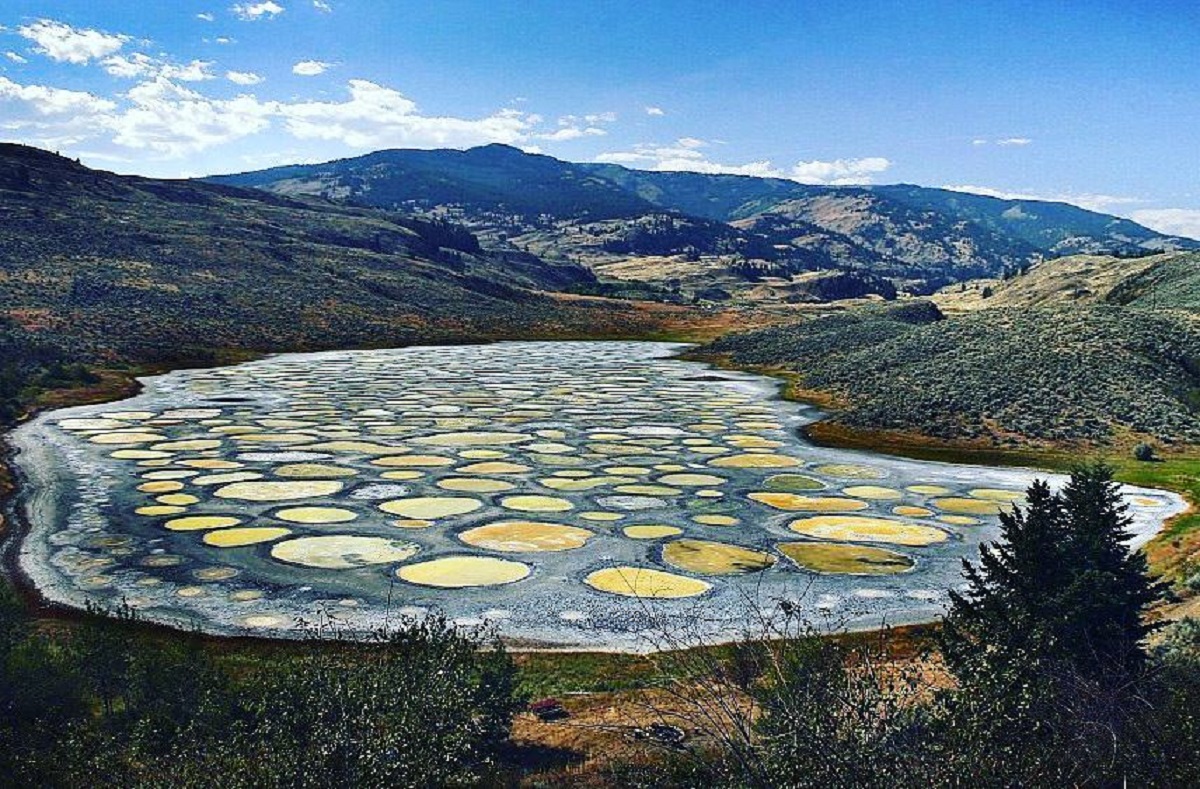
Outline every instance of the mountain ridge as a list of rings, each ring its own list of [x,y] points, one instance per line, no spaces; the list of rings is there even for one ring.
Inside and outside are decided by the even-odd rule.
[[[716,286],[749,291],[765,277],[777,280],[784,297],[793,297],[800,280],[817,270],[857,270],[891,278],[903,289],[925,294],[949,282],[1002,274],[1050,257],[1079,253],[1133,255],[1200,248],[1200,242],[1162,234],[1128,220],[1056,202],[1006,199],[907,184],[846,186],[806,185],[784,179],[738,175],[638,170],[608,163],[574,163],[497,144],[468,149],[391,149],[314,165],[293,165],[211,177],[206,182],[268,190],[277,194],[315,196],[419,216],[447,218],[466,226],[491,248],[517,247],[545,257],[581,262],[599,274],[630,278],[631,261],[645,261],[641,279],[669,288],[677,281],[694,291]],[[660,269],[653,258],[666,256],[698,264]]]

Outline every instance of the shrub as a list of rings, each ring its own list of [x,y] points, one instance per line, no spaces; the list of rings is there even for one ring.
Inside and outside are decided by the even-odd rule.
[[[266,659],[250,651],[229,662],[201,638],[187,634],[150,634],[140,631],[135,612],[125,605],[112,613],[93,608],[68,636],[38,636],[18,599],[0,587],[0,785],[98,786],[276,786],[436,786],[477,783],[489,775],[517,710],[523,705],[515,666],[500,644],[481,631],[464,632],[437,616],[364,636],[338,632],[328,626],[308,631],[313,638]]]

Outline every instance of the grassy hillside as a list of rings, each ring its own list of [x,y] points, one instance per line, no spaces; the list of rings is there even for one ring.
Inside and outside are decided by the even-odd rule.
[[[1200,254],[1181,254],[1156,258],[1153,264],[1131,274],[1111,290],[1106,299],[1112,303],[1133,306],[1200,312]]]
[[[565,305],[536,291],[561,289],[592,280],[591,273],[571,263],[542,261],[528,254],[483,252],[469,233],[448,224],[422,222],[376,211],[200,183],[121,177],[88,169],[66,159],[29,148],[0,146],[0,202],[5,216],[0,228],[0,314],[49,344],[67,344],[96,356],[192,346],[267,349],[393,343],[436,338],[505,336],[619,324],[622,308],[592,309],[585,301]]]
[[[1002,307],[1021,308],[1106,303],[1124,306],[1200,311],[1200,254],[1177,252],[1133,257],[1117,257],[1110,255],[1075,255],[1043,261],[1002,279],[981,280],[947,287],[933,297],[941,307],[953,311]]]
[[[1136,435],[1164,444],[1200,442],[1200,328],[1187,318],[1144,310],[1102,306],[1067,309],[981,310],[958,318],[942,319],[932,307],[918,310],[911,303],[899,309],[848,313],[787,326],[727,336],[701,349],[704,355],[726,355],[732,363],[777,367],[797,373],[801,387],[833,396],[840,406],[833,421],[854,428],[912,432],[947,440],[986,441],[1002,446],[1051,441],[1106,443]]]

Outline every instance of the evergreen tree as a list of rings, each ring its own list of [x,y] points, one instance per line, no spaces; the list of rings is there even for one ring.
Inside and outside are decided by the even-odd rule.
[[[1067,583],[1061,572],[1067,543],[1063,502],[1043,480],[1035,481],[1027,491],[1028,508],[1001,513],[1001,542],[982,546],[978,567],[964,559],[963,572],[968,586],[964,593],[951,591],[951,608],[942,630],[942,650],[952,670],[959,675],[977,671],[992,672],[996,660],[1007,661],[1019,655],[1044,654],[1053,649],[1055,625],[1062,614],[1056,610],[1055,599],[1061,595]]]
[[[1071,577],[1060,604],[1065,616],[1061,624],[1061,638],[1070,648],[1069,657],[1075,668],[1088,675],[1114,674],[1127,677],[1136,674],[1146,662],[1142,644],[1150,629],[1144,618],[1145,609],[1161,594],[1161,586],[1149,579],[1145,555],[1128,549],[1130,518],[1109,468],[1103,465],[1077,467],[1061,495],[1065,508],[1068,539],[1066,555]]]
[[[1052,493],[1046,483],[1037,481],[1027,490],[1028,507],[1001,515],[1002,543],[982,547],[978,566],[964,560],[965,592],[951,592],[951,604],[943,634],[943,650],[951,669],[960,675],[973,667],[993,671],[1005,663],[1009,669],[1040,661],[1061,664],[1094,679],[1112,673],[1128,676],[1140,669],[1145,659],[1142,643],[1149,629],[1142,619],[1146,608],[1159,594],[1159,587],[1148,578],[1145,557],[1128,549],[1130,519],[1110,469],[1102,464],[1076,467],[1062,493]]]
[[[1027,507],[1002,516],[1003,543],[983,547],[979,564],[965,563],[966,591],[953,594],[941,638],[943,651],[958,688],[942,695],[946,706],[947,753],[960,761],[955,768],[989,785],[1069,785],[1117,779],[1145,759],[1139,697],[1146,685],[1143,613],[1159,591],[1147,577],[1145,559],[1127,549],[1129,518],[1108,467],[1097,465],[1075,468],[1067,487],[1056,495],[1041,481],[1029,487]]]

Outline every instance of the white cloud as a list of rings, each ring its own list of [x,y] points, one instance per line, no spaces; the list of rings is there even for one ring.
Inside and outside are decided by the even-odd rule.
[[[264,78],[257,74],[252,72],[231,71],[226,72],[225,76],[230,81],[236,84],[246,86],[258,84],[264,81]]]
[[[184,65],[165,64],[159,72],[160,76],[170,79],[176,79],[184,81],[202,81],[215,79],[216,75],[210,72],[213,62],[207,61],[194,60]]]
[[[106,33],[92,29],[81,29],[49,19],[42,19],[17,29],[20,35],[36,44],[35,51],[56,61],[83,64],[112,54],[119,50],[131,37],[124,35]]]
[[[1130,216],[1136,222],[1159,232],[1174,235],[1200,240],[1200,210],[1192,209],[1168,208],[1164,209],[1141,209],[1133,211]]]
[[[313,0],[313,7],[318,11],[324,13],[331,13],[333,9],[331,5],[323,0]]]
[[[789,175],[792,179],[805,184],[849,185],[871,184],[874,176],[889,169],[892,163],[884,157],[866,157],[852,159],[838,159],[830,161],[815,160],[798,162],[792,169]]]
[[[1009,200],[1018,200],[1067,203],[1087,210],[1111,214],[1116,207],[1140,204],[1146,202],[1139,198],[1093,193],[1038,193],[1030,191],[1009,191],[978,185],[962,184],[960,185],[945,185],[940,188]]]
[[[1021,147],[1029,145],[1034,142],[1032,138],[1024,137],[1012,137],[1002,138],[994,140],[980,137],[971,140],[972,146],[978,146],[995,145],[1005,147]]]
[[[603,136],[607,134],[606,129],[600,128],[599,124],[616,122],[617,116],[615,112],[605,112],[580,116],[574,115],[567,115],[557,118],[557,124],[560,128],[556,131],[534,134],[534,138],[554,142],[560,142],[573,140],[591,136]],[[542,123],[544,119],[540,114],[527,114],[522,117],[528,126],[532,127]]]
[[[588,114],[580,116],[574,115],[565,115],[558,118],[557,122],[560,127],[588,125],[592,126],[615,123],[618,118],[616,112],[607,112]]]
[[[522,112],[506,109],[480,119],[428,116],[419,113],[415,103],[396,90],[364,80],[350,80],[350,99],[343,102],[305,102],[282,106],[280,110],[289,132],[300,139],[336,140],[354,148],[367,149],[390,147],[461,147],[495,142],[515,145],[524,142],[531,132],[531,125]]]
[[[694,143],[704,144],[694,138],[682,138],[673,144],[664,146],[645,144],[635,145],[633,151],[604,153],[596,157],[596,161],[620,164],[638,168],[659,171],[684,171],[711,174],[729,174],[767,176],[783,176],[767,161],[760,161],[739,165],[730,165],[709,161]]]
[[[265,0],[264,2],[242,3],[233,5],[231,10],[237,18],[243,21],[255,21],[265,18],[270,19],[285,11],[284,7],[270,0]]]
[[[1018,192],[1002,190],[984,186],[968,184],[952,185],[948,184],[940,187],[947,190],[956,191],[1009,200],[1055,201],[1055,197],[1041,196],[1025,192]]]
[[[0,76],[0,133],[49,148],[72,146],[87,141],[93,149],[98,140],[118,147],[148,152],[168,158],[177,158],[264,131],[279,112],[278,104],[246,95],[227,100],[212,99],[162,76],[139,83],[122,96],[122,103],[83,92],[36,85],[20,85]],[[100,149],[91,156],[113,155],[113,151]]]
[[[1141,204],[1147,201],[1139,198],[1092,193],[1066,193],[1057,198],[1062,202],[1066,202],[1090,210],[1105,213],[1113,213],[1116,207]]]
[[[595,157],[595,162],[617,164],[634,167],[652,162],[653,158],[639,152],[633,151],[625,151],[621,152],[606,152],[600,154]],[[654,169],[652,168],[642,168],[645,169]]]
[[[709,174],[729,174],[790,179],[801,183],[843,185],[871,183],[873,176],[885,171],[891,166],[891,161],[881,157],[872,157],[827,161],[801,161],[789,170],[780,169],[767,159],[740,164],[729,164],[711,161],[700,149],[708,145],[707,141],[684,136],[671,145],[659,146],[648,144],[635,145],[632,151],[602,153],[595,160],[657,171],[685,171]]]
[[[509,108],[474,118],[428,115],[398,90],[364,80],[351,80],[343,100],[267,101],[248,93],[230,99],[212,98],[183,78],[212,78],[212,64],[203,60],[177,66],[137,52],[106,57],[100,62],[108,72],[136,81],[126,92],[104,98],[85,92],[0,80],[0,137],[48,147],[89,151],[90,158],[149,163],[190,157],[199,152],[260,134],[275,126],[291,140],[326,141],[360,151],[392,147],[467,147],[494,142],[533,149],[543,141],[555,142],[606,134],[601,125],[588,125],[582,114],[569,126],[548,125],[541,116]],[[253,71],[223,71],[225,80],[248,87],[263,80]],[[696,153],[680,146],[683,158]],[[597,114],[594,118],[601,121],[609,115]]]
[[[293,74],[304,76],[316,76],[322,74],[330,68],[333,64],[327,62],[311,60],[297,62],[292,69]]]
[[[559,142],[572,140],[590,136],[602,136],[608,134],[604,129],[596,127],[590,127],[568,126],[549,133],[545,133],[534,135],[539,139],[554,142]],[[533,117],[527,117],[527,121],[533,122]]]
[[[214,42],[221,45],[230,45],[236,43],[235,39],[228,37],[217,37]]]
[[[211,13],[206,12],[202,13],[198,13],[196,16],[197,19],[207,22],[214,22],[216,17]]]
[[[132,53],[128,55],[113,55],[101,61],[102,68],[110,75],[129,79],[148,76],[156,72],[158,65],[158,61],[142,53]]]
[[[6,58],[11,61],[18,64],[24,64],[28,62],[27,59],[15,52],[11,51],[7,51],[5,54]]]
[[[666,114],[664,110],[660,107],[656,106],[646,106],[644,109],[646,114],[650,116],[656,116],[660,117]]]
[[[53,148],[88,141],[88,147],[108,156],[122,148],[143,151],[163,159],[178,158],[263,132],[278,118],[296,139],[334,141],[359,150],[392,147],[464,147],[493,142],[517,145],[531,142],[538,129],[523,112],[508,109],[477,119],[423,115],[414,102],[393,89],[362,80],[349,82],[350,98],[340,102],[311,101],[292,103],[262,101],[249,94],[227,100],[213,99],[162,75],[144,78],[115,101],[80,92],[37,86],[22,86],[8,80],[0,81],[0,134]],[[103,142],[114,146],[106,151]]]
[[[89,93],[39,85],[22,85],[0,76],[0,133],[6,137],[52,149],[72,145],[95,135],[97,128],[103,128],[116,106],[114,102]]]
[[[37,85],[22,85],[0,76],[0,100],[14,100],[26,103],[38,113],[44,115],[50,115],[69,112],[99,113],[109,111],[116,107],[116,103],[89,93]]]
[[[109,125],[114,133],[113,142],[123,147],[147,150],[173,157],[199,151],[263,131],[270,125],[270,118],[277,110],[277,104],[259,102],[254,96],[244,95],[228,100],[213,100],[164,78],[160,77],[137,85],[125,95],[132,106],[113,118]]]
[[[194,60],[187,64],[173,64],[139,53],[132,53],[128,55],[113,55],[101,61],[102,68],[111,75],[127,79],[161,77],[183,81],[195,82],[214,79],[215,75],[211,71],[212,61]]]

